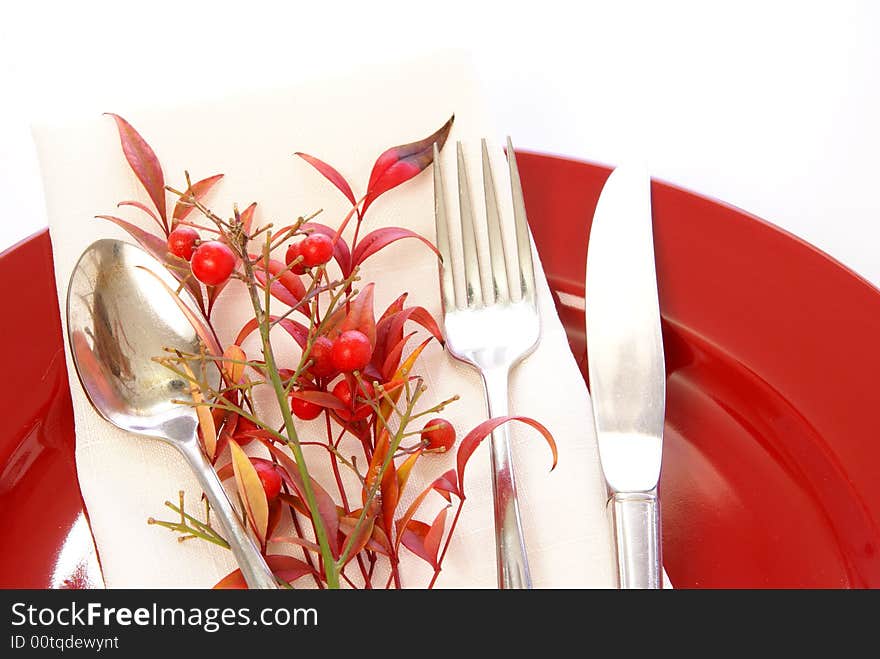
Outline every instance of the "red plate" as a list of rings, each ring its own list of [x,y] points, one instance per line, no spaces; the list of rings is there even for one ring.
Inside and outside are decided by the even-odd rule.
[[[656,251],[667,368],[667,416],[662,483],[664,563],[675,587],[880,587],[880,480],[877,476],[880,452],[876,431],[880,397],[875,375],[880,371],[880,291],[811,246],[736,209],[655,181],[653,188]],[[43,232],[0,256],[0,277],[5,284],[6,313],[2,319],[5,375],[0,386],[4,423],[0,439],[0,585],[12,588],[100,584],[89,535],[83,532],[83,507],[76,481],[72,421],[47,235]],[[590,223],[608,168],[535,154],[520,153],[519,162],[533,232],[574,352],[586,374],[583,309],[584,247]]]

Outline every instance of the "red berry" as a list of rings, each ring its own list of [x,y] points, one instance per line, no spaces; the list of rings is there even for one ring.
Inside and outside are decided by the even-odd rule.
[[[199,240],[200,236],[194,228],[187,226],[178,226],[168,235],[168,250],[173,254],[187,261],[191,260],[195,247],[195,243]]]
[[[456,434],[452,425],[444,419],[440,418],[435,418],[426,424],[421,433],[421,438],[427,449],[432,451],[441,452],[445,452],[451,449],[455,442]]]
[[[270,461],[259,458],[249,458],[258,474],[268,501],[272,501],[277,498],[281,490],[282,483],[282,479],[275,465]]]
[[[193,273],[198,280],[207,285],[215,286],[223,283],[228,280],[234,269],[236,262],[234,254],[230,247],[224,243],[216,240],[201,243],[193,254],[191,264]]]
[[[285,262],[289,266],[297,257],[301,256],[301,252],[303,241],[293,243],[288,247],[285,258]],[[300,275],[305,274],[307,268],[303,260],[295,265],[291,266],[290,270],[293,274]]]
[[[349,330],[344,332],[334,341],[331,353],[332,364],[338,370],[346,373],[363,369],[369,362],[372,355],[372,347],[366,335],[357,330]]]
[[[338,415],[343,419],[349,421],[358,421],[366,419],[373,412],[372,408],[367,402],[358,402],[363,399],[372,400],[375,394],[372,384],[368,382],[362,382],[358,388],[357,400],[353,400],[351,388],[347,379],[343,379],[334,386],[332,393],[349,409],[345,410],[337,410]]]
[[[328,236],[321,233],[313,233],[303,240],[300,244],[300,252],[303,257],[303,263],[308,267],[313,267],[325,264],[330,260],[333,254],[333,240]]]
[[[311,420],[317,418],[321,413],[323,409],[321,406],[313,402],[296,397],[291,397],[291,411],[299,418],[305,420]]]
[[[310,358],[313,362],[312,366],[310,370],[315,376],[322,377],[327,377],[334,373],[336,369],[333,364],[331,354],[334,344],[328,337],[320,336],[314,340],[310,353]]]

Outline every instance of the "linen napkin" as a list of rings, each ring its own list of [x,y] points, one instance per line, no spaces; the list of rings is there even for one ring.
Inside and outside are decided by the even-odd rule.
[[[448,208],[455,212],[455,140],[464,142],[474,199],[482,200],[479,139],[488,136],[496,146],[495,174],[501,202],[510,213],[500,135],[492,128],[471,64],[465,54],[445,52],[403,64],[279,90],[241,94],[174,108],[106,108],[127,118],[152,146],[163,165],[167,183],[183,190],[185,169],[197,180],[216,173],[226,174],[206,201],[220,215],[230,216],[233,202],[242,207],[258,201],[256,222],[284,224],[320,208],[323,223],[337,226],[349,204],[335,188],[293,153],[303,151],[335,165],[361,195],[376,157],[386,148],[426,137],[455,113],[455,124],[441,159],[447,179]],[[520,423],[511,425],[513,450],[530,564],[535,587],[611,587],[615,583],[612,546],[605,510],[606,492],[598,460],[588,393],[570,350],[539,263],[537,273],[542,336],[538,349],[513,372],[510,401],[512,413],[534,417],[549,427],[559,446],[559,466],[550,473],[551,454],[538,434]],[[147,518],[174,519],[163,503],[185,490],[190,512],[198,512],[199,488],[182,459],[169,445],[124,433],[98,417],[83,393],[68,352],[68,370],[75,414],[79,479],[108,587],[209,587],[236,567],[229,552],[199,540],[178,542],[176,534],[146,523]],[[150,201],[125,162],[112,118],[102,117],[45,123],[34,129],[44,182],[60,305],[64,310],[68,280],[78,256],[92,241],[104,237],[131,238],[95,214],[119,214],[148,229],[152,220],[132,209],[116,209],[118,200]],[[487,445],[482,445],[469,463],[465,485],[468,499],[436,587],[496,587],[492,497]],[[404,290],[409,292],[408,303],[421,305],[441,319],[435,255],[417,241],[401,241],[367,260],[362,271],[363,281],[375,281],[377,314]],[[418,371],[426,377],[431,405],[457,393],[462,398],[443,412],[461,436],[488,416],[478,372],[452,359],[434,344],[423,355]],[[389,225],[405,226],[434,239],[433,188],[430,169],[374,202],[363,231]],[[218,300],[220,341],[231,342],[249,309],[241,286],[233,282]],[[410,496],[454,464],[453,455],[423,457],[413,476]],[[432,569],[407,553],[401,568],[404,586],[426,586]],[[250,356],[259,355],[256,342],[244,344]],[[289,343],[291,363],[297,349]]]

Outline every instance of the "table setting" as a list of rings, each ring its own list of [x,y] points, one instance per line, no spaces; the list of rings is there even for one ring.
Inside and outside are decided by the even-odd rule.
[[[50,228],[0,256],[0,271],[23,280],[17,305],[27,322],[7,320],[10,345],[34,345],[10,356],[16,373],[29,364],[29,382],[8,381],[6,394],[19,391],[18,414],[41,421],[4,439],[6,525],[38,539],[39,550],[7,544],[1,583],[9,587],[186,588],[631,588],[878,587],[880,487],[872,472],[871,409],[880,402],[870,377],[879,364],[880,292],[813,246],[746,212],[658,180],[636,158],[613,167],[525,150],[493,120],[469,58],[446,50],[378,71],[358,71],[294,86],[156,108],[113,108],[113,113],[34,126]],[[39,487],[47,468],[58,487]],[[380,88],[382,99],[357,104]]]

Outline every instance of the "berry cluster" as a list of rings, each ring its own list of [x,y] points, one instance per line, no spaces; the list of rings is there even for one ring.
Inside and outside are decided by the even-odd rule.
[[[167,247],[170,253],[190,263],[193,274],[197,280],[208,286],[217,286],[225,283],[233,273],[237,260],[235,254],[228,244],[220,240],[203,241],[195,228],[190,225],[179,225],[168,234]],[[327,264],[333,256],[333,243],[330,237],[319,233],[315,233],[289,246],[286,255],[286,263],[294,275],[303,275],[310,268]]]
[[[196,229],[187,225],[181,225],[170,231],[167,242],[169,252],[191,263],[192,272],[196,279],[208,286],[217,286],[226,282],[233,273],[236,263],[236,257],[232,250],[226,243],[219,240],[202,241]]]

